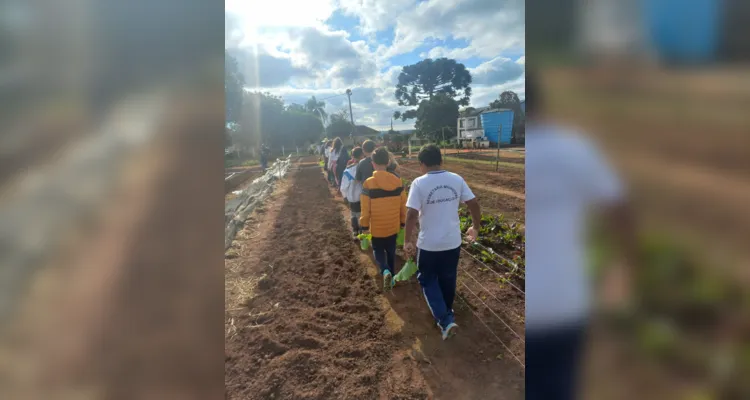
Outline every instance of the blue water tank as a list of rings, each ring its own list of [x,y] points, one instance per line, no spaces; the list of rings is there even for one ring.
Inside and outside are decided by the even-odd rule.
[[[722,0],[640,0],[645,14],[645,20],[651,41],[661,56],[668,60],[691,63],[711,61],[715,56],[719,47],[721,20]]]
[[[512,110],[494,110],[480,114],[482,126],[485,135],[492,144],[511,144],[514,113]]]

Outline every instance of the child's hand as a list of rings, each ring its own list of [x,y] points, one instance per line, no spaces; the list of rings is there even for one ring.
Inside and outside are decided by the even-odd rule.
[[[466,236],[467,238],[470,243],[476,241],[476,240],[478,236],[478,232],[473,226],[467,229]]]
[[[416,248],[415,244],[411,241],[405,241],[404,246],[404,252],[407,259],[413,259],[416,255]]]

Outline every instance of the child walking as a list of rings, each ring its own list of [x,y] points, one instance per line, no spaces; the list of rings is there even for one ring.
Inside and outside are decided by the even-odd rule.
[[[361,147],[355,147],[352,151],[352,157],[349,161],[348,167],[344,170],[341,183],[340,191],[349,204],[351,215],[351,226],[355,241],[358,241],[357,237],[360,233],[359,220],[361,216],[361,205],[360,198],[362,191],[362,184],[354,179],[359,162],[364,156]]]
[[[455,322],[452,307],[456,291],[457,271],[462,241],[458,211],[461,202],[466,203],[472,218],[472,225],[465,234],[470,242],[476,240],[481,224],[481,213],[478,201],[462,177],[454,173],[442,169],[442,157],[439,146],[427,145],[420,150],[418,158],[422,175],[413,181],[408,195],[404,250],[408,258],[416,256],[418,271],[418,280],[423,290],[424,296],[445,340],[455,334],[457,326]],[[414,244],[414,239],[417,222],[419,222],[418,240]]]
[[[392,286],[392,276],[395,266],[395,256],[397,236],[406,219],[406,196],[401,179],[387,170],[390,160],[389,152],[384,148],[379,148],[371,155],[372,165],[374,170],[373,175],[364,182],[362,193],[360,198],[362,214],[360,220],[361,229],[370,231],[372,238],[372,244],[374,255],[383,276],[384,290],[390,290]]]
[[[337,137],[333,140],[331,149],[329,153],[328,160],[327,168],[328,174],[328,179],[332,187],[337,187],[336,174],[335,175],[338,158],[341,156],[341,152],[343,147],[343,143],[341,139]]]

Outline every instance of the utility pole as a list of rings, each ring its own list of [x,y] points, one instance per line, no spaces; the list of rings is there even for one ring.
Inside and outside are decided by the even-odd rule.
[[[498,140],[497,145],[496,164],[496,171],[499,171],[499,167],[500,149],[500,139],[502,132],[502,125],[500,125],[500,127],[498,129]]]
[[[350,138],[353,142],[353,137],[355,130],[356,126],[354,124],[352,108],[351,103],[351,97],[352,93],[351,89],[347,89],[346,92],[348,99],[350,115],[350,117],[352,128],[352,133],[350,133]]]

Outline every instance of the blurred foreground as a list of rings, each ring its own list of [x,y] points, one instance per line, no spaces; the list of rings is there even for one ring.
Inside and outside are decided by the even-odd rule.
[[[628,183],[641,231],[642,265],[635,271],[632,293],[636,306],[635,314],[617,320],[615,325],[603,326],[592,335],[590,372],[586,385],[592,386],[590,398],[629,398],[635,396],[651,398],[680,398],[700,394],[706,398],[748,398],[750,387],[745,378],[750,371],[748,278],[750,223],[746,209],[750,201],[750,141],[746,111],[750,103],[750,90],[742,90],[750,78],[750,71],[721,69],[679,72],[652,68],[629,68],[627,76],[607,68],[598,69],[552,68],[542,71],[549,105],[559,119],[580,127],[601,144]],[[603,273],[612,258],[606,239],[596,235],[591,249],[597,273]]]
[[[635,266],[631,291],[634,309],[625,315],[601,316],[590,335],[587,371],[583,383],[587,399],[750,399],[750,293],[750,249],[747,245],[750,234],[750,117],[750,66],[735,62],[749,59],[747,1],[700,1],[684,3],[663,0],[635,1],[591,1],[588,9],[573,1],[562,1],[554,5],[536,0],[527,3],[527,65],[541,75],[542,100],[558,121],[577,128],[597,141],[629,186],[640,234],[641,265]],[[608,237],[595,230],[590,248],[594,272],[603,300],[608,294],[601,280],[618,260]]]
[[[197,2],[69,2],[63,7],[19,1],[4,2],[0,7],[0,88],[0,317],[0,398],[24,399],[91,398],[195,399],[223,398],[223,340],[221,318],[223,283],[222,221],[210,216],[223,210],[222,156],[224,111],[222,46],[223,5],[207,6]]]

